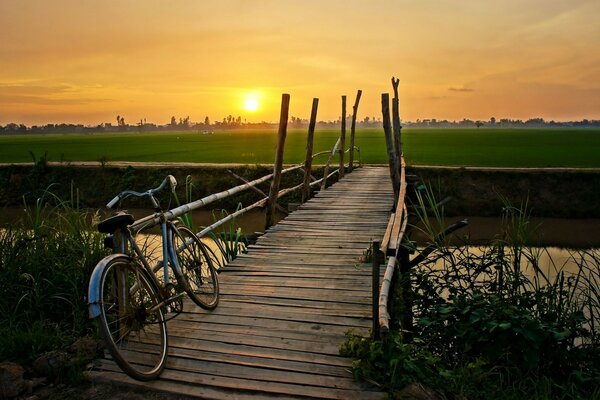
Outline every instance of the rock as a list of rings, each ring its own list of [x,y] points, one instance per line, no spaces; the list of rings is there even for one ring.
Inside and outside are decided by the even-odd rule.
[[[18,364],[10,362],[2,362],[0,365],[0,398],[7,398],[16,397],[26,389],[26,383],[23,378],[24,368]]]
[[[413,383],[408,385],[399,392],[397,398],[405,400],[443,400],[444,398],[434,391],[426,387],[419,383]]]
[[[50,376],[61,370],[66,366],[69,361],[70,357],[66,352],[60,351],[52,351],[43,354],[36,359],[33,363],[33,368],[35,372],[38,376]]]
[[[32,386],[33,390],[34,390],[42,386],[46,385],[47,381],[47,377],[36,377],[32,379]]]
[[[68,351],[72,354],[76,355],[79,359],[87,362],[97,358],[98,352],[100,347],[98,341],[89,337],[82,337],[69,346]]]

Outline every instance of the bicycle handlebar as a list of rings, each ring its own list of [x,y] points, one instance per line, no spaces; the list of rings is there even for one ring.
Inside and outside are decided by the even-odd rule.
[[[176,187],[177,183],[176,179],[171,175],[167,175],[167,177],[163,180],[159,186],[153,189],[150,189],[144,192],[137,192],[129,190],[126,190],[120,193],[111,200],[106,206],[109,209],[115,206],[119,201],[124,199],[129,196],[142,197],[146,196],[150,197],[155,207],[159,206],[155,198],[154,200],[154,194],[164,189],[168,182],[171,191],[174,192]]]

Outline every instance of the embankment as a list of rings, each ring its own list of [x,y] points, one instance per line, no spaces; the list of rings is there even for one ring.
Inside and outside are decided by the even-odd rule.
[[[438,200],[450,195],[453,200],[445,205],[447,215],[464,215],[497,216],[501,213],[504,198],[517,207],[526,200],[533,216],[563,218],[600,218],[600,170],[540,169],[526,170],[420,167],[409,167],[407,173],[419,176],[432,187]],[[175,175],[179,183],[178,194],[182,202],[186,197],[186,178],[192,182],[191,188],[192,198],[197,199],[242,183],[225,171],[229,170],[250,181],[272,172],[272,167],[267,165],[186,165],[153,164],[149,166],[138,164],[123,166],[93,164],[79,165],[39,163],[35,165],[10,165],[0,166],[0,206],[13,206],[23,204],[23,199],[31,204],[48,188],[61,199],[78,201],[80,206],[96,208],[101,207],[117,193],[125,189],[143,190],[158,185],[167,174]],[[234,209],[239,202],[247,205],[262,197],[250,190],[214,205],[219,208]],[[302,178],[302,171],[297,171],[283,176],[281,188],[298,184]],[[300,192],[286,196],[283,202],[299,202]],[[269,182],[259,187],[265,192],[269,192]],[[321,177],[322,169],[318,168],[312,173],[317,177]],[[128,202],[128,207],[146,206],[133,202]]]

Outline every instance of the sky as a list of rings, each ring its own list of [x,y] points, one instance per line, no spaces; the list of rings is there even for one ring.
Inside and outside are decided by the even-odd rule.
[[[341,114],[341,95],[347,95],[349,113],[358,88],[363,91],[357,118],[381,117],[381,93],[392,91],[391,76],[399,77],[401,118],[411,120],[430,118],[455,120],[541,117],[548,120],[600,119],[600,0],[559,0],[301,0],[0,0],[0,124],[14,122],[28,125],[61,122],[90,124],[115,123],[118,114],[133,124],[145,118],[148,122],[167,123],[171,116],[190,117],[191,121],[221,120],[229,114],[251,122],[278,121],[282,92],[291,94],[290,116],[309,118],[312,98],[320,98],[318,120],[336,120]]]

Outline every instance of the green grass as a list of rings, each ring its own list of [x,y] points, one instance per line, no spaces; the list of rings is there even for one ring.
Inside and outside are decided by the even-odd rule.
[[[49,161],[146,161],[255,164],[273,162],[277,133],[273,130],[229,130],[206,135],[191,131],[178,132],[31,135],[0,137],[0,162],[31,162],[31,151],[38,157],[47,152]],[[485,129],[414,129],[403,129],[404,150],[408,164],[515,167],[600,167],[600,129]],[[385,141],[381,129],[360,129],[356,135],[356,145],[361,148],[363,163],[387,163]],[[285,150],[285,163],[299,163],[304,159],[306,130],[289,130]],[[315,152],[330,148],[336,141],[340,131],[320,129],[315,133]],[[315,162],[323,163],[327,157],[322,157]]]

